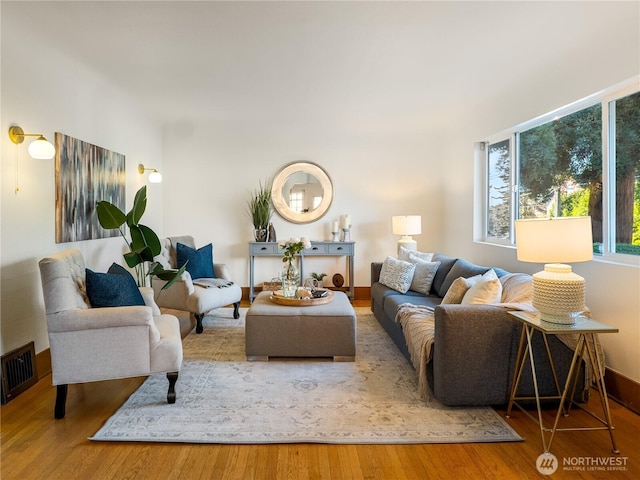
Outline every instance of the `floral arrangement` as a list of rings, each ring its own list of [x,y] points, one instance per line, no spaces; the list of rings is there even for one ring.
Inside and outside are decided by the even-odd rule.
[[[278,243],[280,248],[284,249],[283,263],[285,263],[282,274],[283,293],[285,297],[290,297],[292,298],[296,296],[300,280],[299,271],[294,262],[295,256],[305,249],[311,247],[311,242],[304,237],[299,238],[292,238],[288,241],[282,241]]]
[[[278,246],[284,250],[283,263],[288,262],[290,266],[294,258],[298,254],[303,250],[311,247],[311,242],[305,237],[297,238],[293,237],[286,241],[280,241]]]

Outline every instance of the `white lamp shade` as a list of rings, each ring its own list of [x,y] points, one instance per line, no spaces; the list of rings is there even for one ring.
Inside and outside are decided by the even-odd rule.
[[[593,246],[591,224],[591,218],[587,217],[563,217],[547,219],[536,219],[516,220],[515,226],[517,249],[517,260],[536,263],[570,263],[588,261],[593,258]]]
[[[29,145],[28,150],[30,156],[35,159],[52,159],[55,155],[55,147],[48,141],[44,137],[40,137]]]
[[[562,324],[571,324],[585,309],[585,280],[573,272],[570,266],[564,264],[591,260],[593,256],[591,221],[590,217],[559,217],[561,218],[517,220],[515,224],[518,261],[545,263],[544,271],[533,274],[533,287],[532,304],[539,312],[542,320]]]
[[[149,174],[148,179],[150,183],[161,183],[162,181],[162,176],[159,172],[155,171],[154,171]]]
[[[416,235],[421,234],[421,216],[417,215],[410,215],[406,216],[392,216],[392,231],[394,235]]]

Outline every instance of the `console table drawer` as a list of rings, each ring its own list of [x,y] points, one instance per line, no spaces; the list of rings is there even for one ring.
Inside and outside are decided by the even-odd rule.
[[[279,250],[278,244],[274,242],[273,243],[269,242],[258,242],[250,244],[250,253],[254,255],[268,255],[273,254],[273,255],[281,253]]]
[[[328,253],[328,249],[326,244],[313,244],[313,242],[311,247],[303,251],[304,256],[321,255],[325,255]]]
[[[328,253],[334,255],[353,255],[353,243],[349,244],[327,244],[328,249]]]

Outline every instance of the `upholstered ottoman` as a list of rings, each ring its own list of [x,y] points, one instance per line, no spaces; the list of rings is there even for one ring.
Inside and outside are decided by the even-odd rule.
[[[247,359],[251,361],[259,360],[268,361],[269,357],[333,357],[333,361],[354,361],[356,352],[356,316],[347,296],[342,292],[334,292],[334,300],[327,304],[311,306],[301,306],[279,305],[269,300],[270,292],[262,292],[255,298],[246,315],[245,336]]]

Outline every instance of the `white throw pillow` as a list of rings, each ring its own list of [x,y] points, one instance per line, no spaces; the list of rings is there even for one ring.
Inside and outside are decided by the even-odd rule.
[[[440,266],[440,262],[435,262],[425,261],[411,252],[409,254],[409,262],[415,264],[415,269],[410,288],[410,290],[420,293],[424,295],[428,295],[438,268]]]
[[[442,300],[441,304],[460,304],[469,288],[482,278],[481,274],[468,278],[458,277],[450,286]]]
[[[396,259],[390,256],[388,256],[383,263],[380,274],[379,281],[380,283],[401,293],[406,293],[411,285],[415,269],[415,264],[408,262]]]
[[[432,253],[427,253],[416,251],[410,250],[404,247],[400,246],[399,249],[398,260],[409,261],[409,255],[412,254],[417,257],[427,262],[431,261],[434,254]]]
[[[501,302],[502,292],[502,285],[493,269],[491,269],[481,276],[483,277],[468,289],[462,300],[461,304],[493,304]]]

